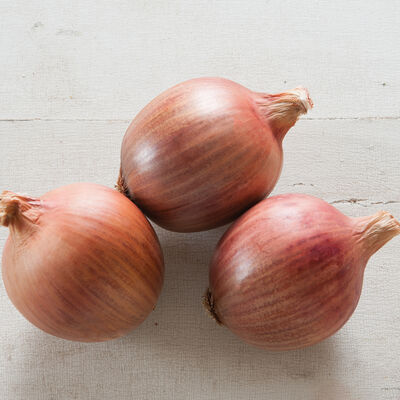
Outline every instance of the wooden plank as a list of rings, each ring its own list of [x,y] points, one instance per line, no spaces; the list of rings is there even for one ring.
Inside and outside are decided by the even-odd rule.
[[[300,84],[309,88],[316,105],[310,117],[321,118],[400,117],[398,100],[400,93],[398,70],[400,63],[400,9],[396,1],[375,2],[362,0],[333,2],[326,0],[307,2],[253,0],[245,3],[235,0],[187,2],[180,0],[127,1],[109,2],[88,0],[84,6],[77,0],[60,1],[44,0],[38,4],[18,0],[14,1],[2,0],[0,4],[0,37],[2,61],[0,65],[0,119],[130,119],[152,98],[173,84],[198,76],[223,76],[237,81],[257,91],[277,92]]]
[[[216,243],[226,227],[207,232],[188,234],[171,233],[156,227],[164,251],[166,263],[166,281],[157,309],[140,328],[123,339],[103,344],[86,345],[58,340],[38,331],[21,317],[8,300],[1,282],[0,287],[0,393],[11,399],[74,398],[146,398],[203,399],[216,398],[242,399],[253,398],[332,400],[343,399],[395,399],[398,394],[400,341],[399,336],[400,319],[398,313],[400,298],[398,294],[400,246],[396,238],[371,259],[366,271],[363,294],[355,314],[339,333],[319,345],[293,352],[275,353],[260,351],[241,342],[225,329],[215,325],[202,308],[201,297],[207,285],[207,267]],[[275,193],[294,191],[313,194],[332,202],[345,213],[353,216],[370,214],[383,207],[400,217],[400,209],[398,156],[400,149],[397,120],[342,120],[316,121],[302,120],[284,138],[285,166]],[[120,142],[127,124],[123,122],[81,121],[0,122],[0,187],[38,195],[54,187],[76,181],[90,181],[113,186],[118,171]],[[0,229],[0,252],[7,235],[7,229]],[[353,202],[351,198],[366,199]]]
[[[366,206],[379,206],[386,201],[390,207],[400,200],[399,184],[400,180],[399,158],[400,150],[399,120],[300,120],[288,133],[283,141],[284,157],[284,166],[282,174],[274,193],[289,192],[304,192],[321,197],[330,202],[336,201],[338,207],[346,203],[360,211]],[[78,181],[90,181],[112,186],[118,174],[120,145],[129,122],[120,121],[30,121],[2,122],[0,124],[0,154],[1,186],[20,191],[27,191],[37,195],[54,187]],[[350,199],[359,199],[356,203]]]

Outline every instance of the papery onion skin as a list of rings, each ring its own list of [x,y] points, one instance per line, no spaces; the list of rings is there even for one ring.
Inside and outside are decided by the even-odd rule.
[[[282,141],[286,133],[299,117],[313,106],[306,89],[300,88],[274,95],[254,92],[230,80],[219,78],[197,78],[174,86],[154,99],[134,118],[126,133],[121,148],[121,171],[117,187],[135,202],[145,214],[159,225],[169,230],[183,232],[201,231],[217,227],[232,221],[271,192],[277,181],[282,167]]]
[[[47,333],[70,340],[85,342],[104,341],[120,337],[139,325],[154,308],[162,287],[164,270],[163,255],[155,232],[141,211],[124,196],[114,190],[95,184],[80,183],[62,187],[52,191],[37,199],[6,192],[0,197],[0,224],[10,227],[10,234],[4,249],[2,263],[2,275],[8,295],[18,310],[32,323]]]
[[[278,351],[302,348],[316,343],[330,336],[343,326],[355,310],[361,293],[364,270],[369,257],[394,236],[400,233],[400,224],[388,213],[380,212],[372,216],[357,218],[351,218],[344,215],[331,205],[315,197],[298,194],[286,194],[272,197],[261,202],[248,211],[230,227],[219,242],[210,267],[210,286],[205,299],[205,305],[217,321],[227,327],[246,342],[265,349]]]

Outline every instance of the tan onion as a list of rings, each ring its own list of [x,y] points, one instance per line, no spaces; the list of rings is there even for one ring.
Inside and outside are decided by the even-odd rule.
[[[117,191],[99,185],[79,183],[59,188],[50,192],[39,198],[23,196],[6,191],[0,196],[0,224],[9,227],[10,233],[3,252],[2,273],[7,293],[18,310],[32,323],[46,332],[65,339],[87,342],[109,340],[123,335],[139,325],[154,308],[162,287],[164,269],[162,252],[154,230],[139,209]]]
[[[307,112],[313,105],[306,89],[299,87],[282,93],[274,94],[254,92],[239,84],[223,78],[198,78],[181,83],[165,91],[150,102],[134,119],[126,132],[121,149],[121,172],[117,187],[136,203],[147,216],[164,228],[175,231],[188,232],[211,229],[232,221],[271,192],[279,177],[283,163],[282,141],[287,132],[296,122],[299,116]]]

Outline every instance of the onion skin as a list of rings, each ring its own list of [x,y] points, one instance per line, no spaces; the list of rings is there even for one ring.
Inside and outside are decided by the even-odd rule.
[[[400,233],[400,224],[389,213],[381,212],[369,217],[351,218],[344,215],[331,205],[315,197],[298,194],[285,194],[264,200],[247,212],[230,227],[219,242],[210,267],[210,287],[205,298],[205,304],[215,319],[245,341],[261,348],[278,351],[302,348],[319,342],[333,334],[343,326],[355,310],[361,293],[364,270],[369,258],[390,239]]]
[[[145,217],[135,205],[118,192],[100,185],[78,183],[54,190],[37,199],[17,195],[5,191],[0,198],[0,224],[10,227],[10,234],[4,249],[2,263],[2,275],[8,295],[18,310],[32,323],[47,333],[70,340],[85,342],[104,341],[120,337],[139,325],[154,308],[162,287],[164,268],[162,252],[155,232]]]
[[[150,102],[134,119],[126,132],[121,148],[121,170],[117,187],[137,204],[145,214],[159,225],[172,231],[185,232],[201,231],[217,227],[232,221],[271,192],[279,177],[282,167],[282,141],[286,133],[295,123],[299,116],[313,106],[306,89],[300,88],[274,95],[254,92],[230,80],[219,78],[200,78],[184,82],[169,89]]]

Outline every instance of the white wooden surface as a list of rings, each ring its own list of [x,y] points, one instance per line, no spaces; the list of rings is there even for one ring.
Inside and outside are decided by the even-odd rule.
[[[63,184],[86,180],[113,186],[119,166],[119,145],[130,119],[153,97],[172,84],[197,76],[224,76],[256,90],[272,92],[302,84],[310,89],[316,108],[293,128],[284,140],[285,166],[275,192],[305,192],[332,202],[349,216],[367,215],[384,208],[400,218],[400,23],[399,1],[326,1],[238,0],[165,1],[43,0],[39,2],[0,0],[0,188],[38,195]],[[363,293],[357,311],[344,328],[333,337],[314,347],[285,353],[268,353],[243,344],[225,329],[215,325],[202,309],[200,298],[207,285],[207,268],[214,247],[225,228],[194,234],[175,234],[157,228],[166,258],[166,283],[157,309],[141,327],[123,339],[101,344],[76,344],[48,336],[27,323],[13,307],[0,284],[0,399],[14,400],[75,399],[246,399],[353,400],[400,399],[400,241],[397,237],[372,258],[366,270]],[[7,229],[0,230],[0,251],[7,236]]]

